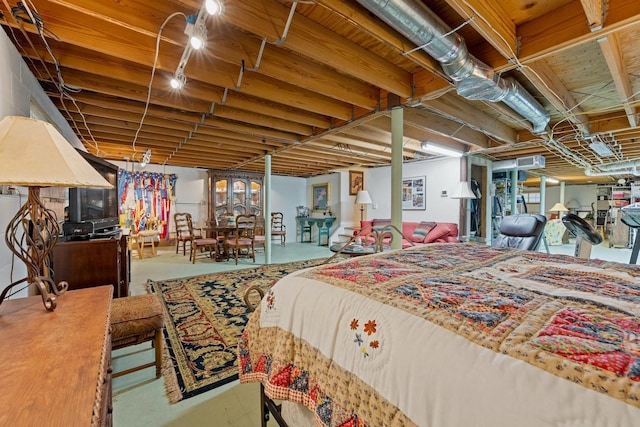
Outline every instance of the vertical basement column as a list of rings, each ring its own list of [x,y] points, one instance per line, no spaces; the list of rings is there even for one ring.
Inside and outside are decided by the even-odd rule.
[[[541,176],[540,183],[540,197],[539,212],[541,215],[545,215],[546,207],[546,176]]]
[[[399,107],[391,108],[391,136],[392,141],[391,181],[391,216],[392,224],[400,230],[402,230],[402,158],[403,148],[402,144],[403,140],[403,109]],[[403,246],[401,236],[396,235],[393,240],[392,245],[392,249],[399,249]]]
[[[560,181],[560,193],[559,197],[560,197],[559,201],[564,207],[565,203],[565,181]]]
[[[514,215],[518,213],[517,210],[517,201],[518,179],[518,170],[514,168],[511,172],[511,210],[510,215]]]
[[[265,248],[264,246],[265,254],[265,264],[267,265],[271,264],[271,192],[271,155],[265,155],[265,166],[264,189],[264,204]]]

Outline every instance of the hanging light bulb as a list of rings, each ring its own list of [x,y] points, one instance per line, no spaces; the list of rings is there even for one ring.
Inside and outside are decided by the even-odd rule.
[[[143,157],[141,164],[142,167],[144,167],[150,162],[151,158],[151,150],[149,149],[147,149],[144,154]]]
[[[203,23],[198,23],[193,27],[190,39],[191,46],[195,49],[198,50],[204,47],[206,43],[207,33],[207,29]]]
[[[178,70],[172,79],[171,78],[170,84],[173,89],[181,89],[186,83],[186,77],[182,71]]]
[[[213,16],[218,15],[222,13],[223,7],[221,2],[217,0],[206,0],[205,3],[205,8],[208,14]]]

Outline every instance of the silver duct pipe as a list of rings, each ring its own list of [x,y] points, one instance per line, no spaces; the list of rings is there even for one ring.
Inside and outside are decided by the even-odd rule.
[[[639,176],[638,171],[634,168],[630,169],[628,169],[618,170],[606,172],[597,172],[593,171],[590,169],[585,169],[584,172],[586,176],[594,177],[601,176],[624,175],[629,175],[634,174],[632,175]]]
[[[606,172],[597,172],[593,171],[590,169],[585,169],[583,173],[587,176],[601,176],[622,175],[629,175],[633,174],[633,170],[631,169],[622,169],[618,171]]]
[[[455,83],[458,94],[468,99],[495,102],[502,101],[532,124],[534,133],[540,134],[545,132],[550,118],[548,113],[517,81],[497,76],[490,67],[470,55],[463,39],[455,33],[437,16],[421,2],[414,0],[357,0],[366,8],[440,62],[444,71]]]
[[[640,160],[635,160],[631,161],[614,162],[610,163],[601,165],[597,165],[597,168],[603,171],[613,171],[621,169],[625,169],[634,168],[640,166]]]

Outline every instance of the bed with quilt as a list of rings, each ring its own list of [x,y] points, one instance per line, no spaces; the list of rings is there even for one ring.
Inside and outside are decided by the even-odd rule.
[[[239,343],[240,382],[262,382],[266,396],[309,409],[305,416],[319,426],[539,427],[544,426],[577,427],[640,426],[640,270],[638,266],[464,243],[430,245],[380,253],[298,271],[282,279],[269,290],[249,320]]]

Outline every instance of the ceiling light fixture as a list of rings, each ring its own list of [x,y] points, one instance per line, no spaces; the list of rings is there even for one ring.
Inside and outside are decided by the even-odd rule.
[[[187,34],[187,28],[190,36],[190,44],[193,49],[199,50],[206,46],[207,34],[207,30],[203,22],[195,24],[187,24],[185,31]]]
[[[459,151],[452,149],[433,144],[425,141],[421,143],[421,149],[429,153],[434,154],[438,154],[447,156],[452,157],[462,157],[463,153]]]
[[[555,184],[559,183],[559,180],[555,178],[549,177],[546,178],[546,183]]]
[[[595,152],[599,155],[603,157],[610,157],[614,155],[614,154],[607,144],[601,141],[596,141],[598,142],[593,142],[589,144],[589,147]]]
[[[147,149],[144,154],[143,157],[141,164],[142,167],[144,167],[148,164],[150,163],[151,157],[151,150],[149,149]]]
[[[170,84],[173,89],[179,89],[183,88],[186,82],[186,77],[182,71],[178,70],[172,79],[171,78]]]
[[[206,19],[207,15],[219,15],[223,13],[224,9],[223,1],[217,0],[205,0],[202,7],[199,9],[197,14],[190,15],[186,17],[186,25],[184,33],[189,36],[189,43],[185,48],[173,78],[170,83],[172,88],[177,89],[181,89],[186,83],[186,78],[184,71],[193,50],[202,50],[206,45],[207,36]]]
[[[208,14],[213,16],[217,15],[222,14],[223,10],[223,5],[220,1],[216,0],[206,0],[205,3],[205,8]]]

